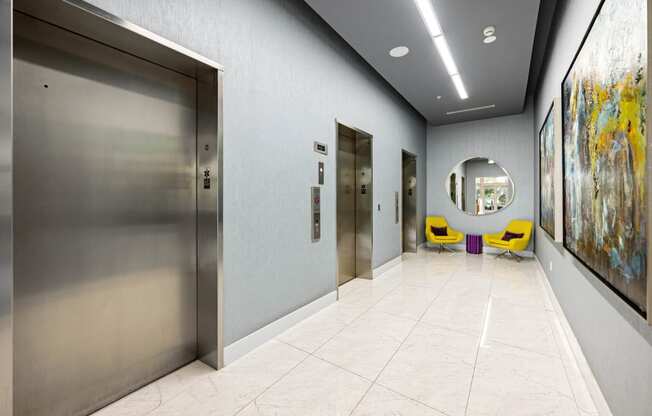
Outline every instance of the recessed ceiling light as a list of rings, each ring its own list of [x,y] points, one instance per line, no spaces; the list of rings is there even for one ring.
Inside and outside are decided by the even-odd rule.
[[[487,26],[487,27],[483,29],[483,34],[486,38],[487,37],[495,35],[496,30],[494,26]]]
[[[395,58],[398,58],[406,56],[409,52],[409,48],[405,46],[399,46],[394,48],[389,51],[389,55]]]
[[[483,42],[486,44],[490,44],[496,41],[497,37],[495,35],[491,35],[484,38]]]
[[[441,100],[442,98],[441,94],[440,96],[439,94],[436,98],[438,99],[436,100]]]

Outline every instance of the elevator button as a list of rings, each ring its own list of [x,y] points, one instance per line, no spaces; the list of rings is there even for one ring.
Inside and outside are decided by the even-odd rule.
[[[205,189],[209,189],[211,188],[211,184],[210,171],[209,169],[205,169],[204,171],[203,188]]]

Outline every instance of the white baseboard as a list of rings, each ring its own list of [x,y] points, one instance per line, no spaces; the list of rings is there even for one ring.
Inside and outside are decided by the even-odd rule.
[[[587,389],[594,403],[599,416],[612,416],[612,413],[606,400],[584,355],[580,344],[575,336],[560,304],[553,290],[541,260],[535,255],[536,262],[543,277],[543,285],[552,309],[555,313],[558,319],[562,333],[574,358]]]
[[[400,255],[393,259],[374,269],[372,273],[372,278],[375,278],[381,275],[390,269],[396,266],[402,262],[402,255]]]
[[[294,311],[276,320],[254,332],[229,345],[224,348],[224,365],[228,365],[249,352],[280,334],[301,321],[313,315],[328,306],[337,301],[337,291],[333,291]]]

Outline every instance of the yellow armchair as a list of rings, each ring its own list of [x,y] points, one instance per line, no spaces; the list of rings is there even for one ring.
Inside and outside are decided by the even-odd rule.
[[[464,234],[449,227],[445,218],[438,216],[430,216],[426,218],[425,227],[425,233],[427,241],[434,244],[439,244],[439,253],[444,249],[453,252],[453,250],[446,245],[457,244],[464,240]],[[437,236],[432,232],[431,227],[441,228],[443,227],[447,227],[447,236]]]
[[[483,237],[484,244],[488,246],[503,250],[497,257],[504,255],[509,255],[520,261],[522,258],[515,253],[523,251],[528,247],[531,236],[533,226],[531,221],[523,220],[512,220],[502,232],[494,234],[484,234]],[[522,238],[514,238],[509,241],[502,240],[506,232],[509,232],[513,234],[523,234]]]

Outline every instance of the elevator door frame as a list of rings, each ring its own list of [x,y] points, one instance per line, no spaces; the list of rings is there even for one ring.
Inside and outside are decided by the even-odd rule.
[[[370,221],[369,238],[370,243],[369,252],[369,257],[368,274],[361,276],[355,276],[355,278],[373,279],[373,234],[374,222],[375,202],[373,197],[374,193],[374,178],[373,135],[363,130],[335,118],[335,144],[334,148],[335,158],[335,166],[336,176],[334,197],[334,209],[336,220],[334,226],[335,234],[335,283],[337,290],[338,300],[339,298],[339,259],[337,235],[338,235],[338,222],[337,214],[338,200],[337,202],[338,195],[337,186],[339,182],[339,149],[340,125],[368,137],[370,144],[370,161],[372,176],[371,180],[370,199],[370,214],[369,223]],[[357,253],[356,255],[356,263],[357,261]]]
[[[218,369],[224,366],[223,341],[223,151],[223,67],[213,61],[82,0],[1,0],[0,5],[0,93],[0,114],[3,118],[0,122],[0,207],[3,214],[0,219],[0,343],[0,415],[14,415],[13,396],[13,281],[13,183],[14,162],[12,157],[13,139],[12,121],[13,117],[13,15],[15,11],[28,15],[134,56],[195,79],[197,83],[196,135],[197,149],[196,164],[197,208],[197,358],[211,367]],[[209,190],[203,189],[205,172],[213,186]]]
[[[401,249],[402,253],[416,253],[418,246],[418,217],[417,213],[418,201],[418,176],[417,163],[418,159],[416,155],[406,150],[402,149],[401,154],[401,213],[400,217],[401,233]],[[405,230],[405,191],[404,186],[405,180],[404,176],[405,160],[406,156],[409,158],[414,160],[414,176],[417,182],[414,190],[415,194],[414,219],[414,232],[415,234],[414,247],[409,250],[406,249],[405,238],[404,234]]]

